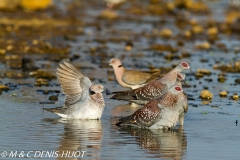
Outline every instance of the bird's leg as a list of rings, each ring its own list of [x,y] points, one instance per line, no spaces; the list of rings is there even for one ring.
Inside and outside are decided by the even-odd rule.
[[[184,123],[184,114],[180,114],[182,115],[179,115],[179,123],[182,127]]]

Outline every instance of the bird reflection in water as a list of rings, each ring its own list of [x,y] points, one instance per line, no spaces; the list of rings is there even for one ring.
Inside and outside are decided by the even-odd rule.
[[[59,144],[59,148],[57,149],[61,155],[63,152],[70,151],[68,152],[75,151],[86,151],[84,154],[83,158],[85,158],[90,157],[95,159],[99,159],[100,155],[103,135],[102,130],[102,125],[100,120],[65,120],[59,119],[58,121],[63,123],[65,124],[64,128],[64,132]],[[64,160],[69,158],[62,156],[64,157],[58,157],[59,160]],[[75,159],[78,159],[82,157],[79,157]],[[76,158],[72,158],[70,159],[74,159]]]
[[[145,156],[149,157],[179,160],[183,158],[186,152],[187,148],[187,138],[185,134],[184,133],[182,126],[178,126],[180,127],[178,129],[168,130],[154,130],[135,128],[128,127],[126,128],[121,128],[120,131],[125,131],[132,136],[136,138],[135,139],[142,148],[146,149],[147,155]]]
[[[135,138],[135,140],[141,147],[145,149],[147,153],[146,157],[162,158],[178,160],[183,158],[186,153],[187,149],[187,138],[184,132],[183,127],[184,126],[177,126],[173,128],[175,129],[169,130],[154,130],[129,127],[119,127],[115,125],[118,121],[119,117],[121,117],[129,115],[141,107],[140,105],[137,107],[132,107],[132,104],[124,104],[117,106],[112,110],[112,114],[111,123],[114,130],[117,130],[121,132],[121,134],[126,132]]]

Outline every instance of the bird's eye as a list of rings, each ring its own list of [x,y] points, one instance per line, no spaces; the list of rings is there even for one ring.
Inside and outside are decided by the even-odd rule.
[[[90,95],[96,94],[95,93],[95,92],[91,90],[89,90]]]
[[[188,66],[188,64],[184,62],[183,61],[182,66],[187,68]]]
[[[180,91],[182,90],[181,87],[175,87],[175,90]]]
[[[124,67],[123,66],[123,65],[119,65],[118,68]]]
[[[113,59],[111,63],[115,63],[115,59],[114,61]]]
[[[182,76],[178,74],[177,77],[180,79],[182,79]]]

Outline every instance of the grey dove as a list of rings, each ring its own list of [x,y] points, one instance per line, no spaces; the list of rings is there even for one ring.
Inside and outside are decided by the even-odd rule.
[[[141,104],[144,104],[149,101],[157,98],[161,96],[168,91],[169,88],[176,83],[179,73],[183,71],[184,70],[190,69],[190,67],[188,63],[186,62],[180,62],[175,68],[169,72],[163,77],[155,80],[142,87],[136,89],[125,91],[123,91],[113,92],[114,95],[110,98],[112,99],[121,100],[125,100]]]
[[[173,85],[163,96],[157,99],[153,100],[149,102],[142,108],[141,108],[135,112],[131,115],[124,118],[121,118],[117,124],[115,125],[122,126],[130,126],[143,128],[156,129],[168,129],[173,127],[176,126],[177,122],[180,122],[180,125],[183,125],[183,120],[184,113],[186,113],[188,109],[187,98],[183,91],[181,87],[177,85]]]
[[[65,100],[65,105],[64,107],[60,107],[49,109],[45,109],[56,114],[63,118],[72,119],[100,119],[105,106],[104,99],[102,93],[104,91],[104,87],[102,85],[98,84],[92,84],[92,83],[89,78],[83,75],[79,70],[69,63],[65,62],[61,64],[59,68],[57,68],[58,72],[57,73],[59,81],[60,81],[63,92],[66,95]]]
[[[124,67],[119,59],[113,58],[109,61],[109,65],[113,67],[114,72],[116,79],[121,86],[129,88],[134,89],[141,87],[154,80],[160,77],[159,72],[143,71],[132,70],[128,70]]]

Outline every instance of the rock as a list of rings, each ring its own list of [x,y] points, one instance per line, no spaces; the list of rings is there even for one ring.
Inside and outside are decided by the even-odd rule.
[[[212,93],[210,91],[206,90],[202,90],[200,94],[200,97],[203,99],[212,99]]]
[[[210,35],[217,35],[218,33],[218,28],[216,27],[211,27],[213,28],[209,28],[207,31],[207,34]]]
[[[219,75],[218,77],[218,81],[221,82],[225,82],[226,81],[226,77],[223,75]]]
[[[8,87],[4,85],[1,85],[0,83],[0,90],[4,90],[5,91],[9,90],[9,87]]]
[[[49,85],[49,83],[47,79],[40,78],[39,77],[35,83],[35,87],[36,86]]]
[[[53,95],[49,97],[49,100],[58,101],[58,97],[54,95]]]
[[[165,28],[167,29],[162,29],[160,32],[160,36],[163,38],[170,38],[172,35],[173,34],[171,29]]]
[[[195,48],[202,50],[207,50],[211,48],[211,47],[210,43],[206,42],[202,42],[204,43],[197,43],[195,46]]]
[[[22,0],[0,0],[0,9],[7,10],[12,10],[16,9],[19,5],[21,1]]]
[[[44,9],[50,6],[51,4],[52,6],[52,0],[21,0],[21,5],[24,9],[29,10],[35,10]]]
[[[238,93],[234,93],[233,97],[232,95],[233,100],[238,100],[239,98],[240,97],[236,94]]]
[[[219,93],[220,97],[227,97],[228,93],[226,91],[222,91]]]

